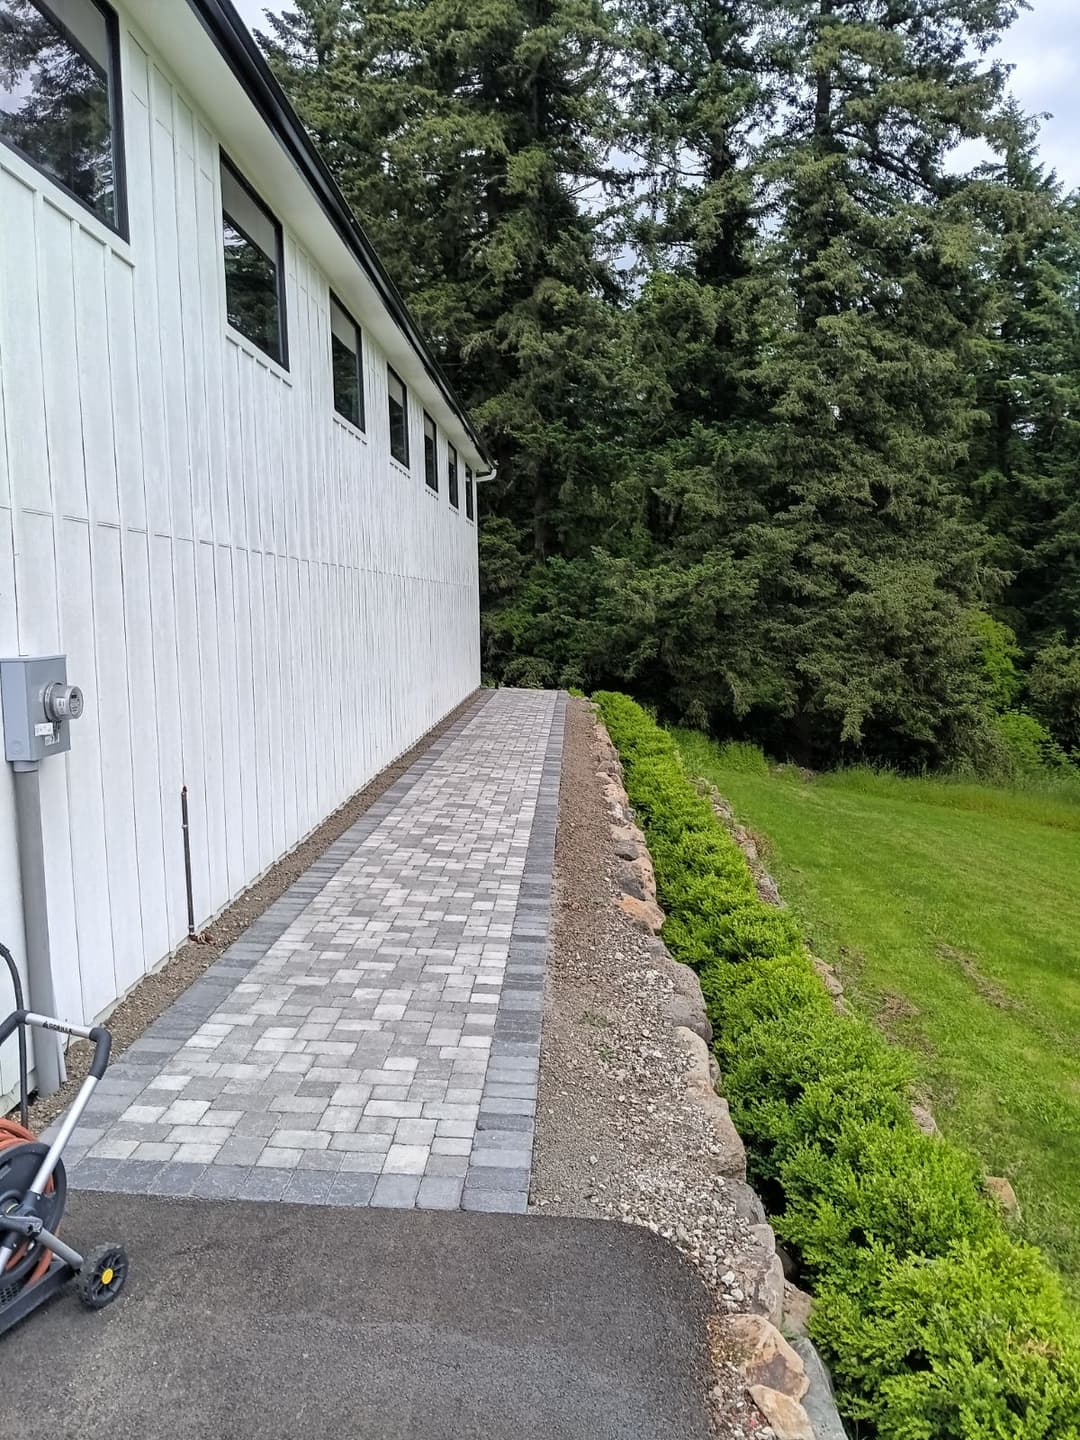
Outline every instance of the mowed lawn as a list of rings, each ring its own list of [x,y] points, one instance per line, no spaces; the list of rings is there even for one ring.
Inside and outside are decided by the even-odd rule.
[[[697,734],[678,732],[688,769],[713,781],[757,837],[764,840],[766,862],[818,955],[836,964],[852,1003],[916,1055],[922,1082],[941,1129],[979,1154],[988,1172],[1010,1178],[1023,1208],[1022,1233],[1045,1248],[1075,1298],[1080,1299],[1080,804],[1066,797],[852,771],[807,778],[791,767],[763,774],[725,762],[725,753]]]

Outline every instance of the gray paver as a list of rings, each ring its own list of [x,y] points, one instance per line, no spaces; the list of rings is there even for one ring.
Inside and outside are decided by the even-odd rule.
[[[489,691],[430,748],[113,1066],[87,1112],[84,1144],[70,1152],[72,1186],[164,1195],[401,1207],[524,1210],[529,1186],[565,697],[550,691]]]

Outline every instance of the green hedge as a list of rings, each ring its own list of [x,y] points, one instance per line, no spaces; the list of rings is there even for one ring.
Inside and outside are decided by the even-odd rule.
[[[842,1409],[864,1435],[905,1440],[1080,1440],[1080,1331],[1040,1253],[1011,1239],[982,1188],[979,1167],[962,1149],[916,1129],[909,1110],[910,1068],[906,1057],[863,1021],[838,1014],[813,968],[792,916],[761,903],[742,853],[684,771],[675,743],[639,705],[623,695],[603,691],[593,697],[623,761],[626,790],[647,835],[667,920],[663,934],[671,953],[698,971],[715,1033],[714,1046],[734,1118],[747,1145],[751,1176],[774,1207],[774,1227],[795,1249],[816,1293],[811,1327],[833,1370]]]

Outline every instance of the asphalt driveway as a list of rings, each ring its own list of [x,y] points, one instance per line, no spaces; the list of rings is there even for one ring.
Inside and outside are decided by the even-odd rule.
[[[612,1223],[534,1217],[172,1199],[86,1192],[71,1195],[63,1232],[77,1246],[121,1238],[130,1250],[132,1271],[126,1292],[113,1307],[93,1315],[67,1293],[0,1341],[0,1437],[27,1440],[107,1434],[114,1440],[246,1440],[297,1440],[473,1440],[707,1440],[706,1294],[677,1252],[640,1229]]]

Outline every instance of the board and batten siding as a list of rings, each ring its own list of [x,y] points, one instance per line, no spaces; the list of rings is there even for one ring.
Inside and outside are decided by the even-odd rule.
[[[72,752],[41,765],[54,982],[62,1014],[88,1024],[173,951],[188,934],[179,792],[189,787],[195,919],[202,925],[479,684],[476,527],[446,503],[446,436],[440,434],[438,497],[423,485],[422,407],[410,396],[410,472],[389,456],[385,359],[365,336],[366,437],[334,413],[327,281],[284,226],[289,371],[285,372],[225,325],[218,140],[162,68],[122,23],[122,86],[131,243],[121,240],[4,147],[0,147],[0,653],[67,653],[69,679],[85,690],[86,711],[72,729]],[[0,771],[0,934],[21,957],[22,929],[11,771]],[[0,1066],[0,1094],[15,1082],[13,1045]]]

